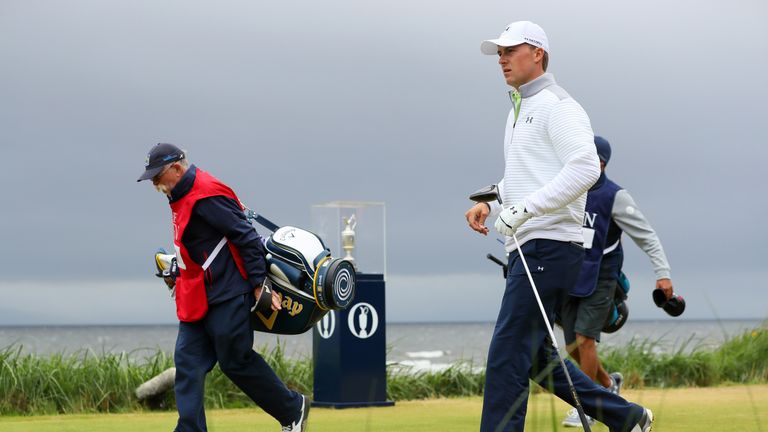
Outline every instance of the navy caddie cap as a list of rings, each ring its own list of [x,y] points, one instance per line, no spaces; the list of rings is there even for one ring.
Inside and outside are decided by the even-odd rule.
[[[595,136],[594,141],[597,151],[600,160],[607,164],[610,159],[611,155],[611,148],[609,142],[604,138],[599,136]]]
[[[158,143],[150,149],[145,161],[145,172],[139,177],[137,181],[147,180],[152,178],[161,172],[166,165],[186,158],[183,150],[172,144],[168,143]]]

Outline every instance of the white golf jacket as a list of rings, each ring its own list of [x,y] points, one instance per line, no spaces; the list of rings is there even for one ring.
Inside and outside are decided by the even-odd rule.
[[[586,193],[600,175],[599,161],[594,143],[594,137],[589,118],[583,108],[556,83],[553,76],[547,73],[520,87],[519,92],[522,97],[519,112],[516,117],[514,106],[510,112],[506,127],[504,143],[505,170],[503,179],[498,184],[504,207],[520,203],[534,216],[522,225],[516,233],[521,245],[532,239],[548,239],[566,241],[583,242],[582,225],[586,200]],[[491,213],[488,219],[491,224],[503,207],[495,202],[490,204]],[[512,238],[506,238],[505,249],[509,252],[517,249]]]

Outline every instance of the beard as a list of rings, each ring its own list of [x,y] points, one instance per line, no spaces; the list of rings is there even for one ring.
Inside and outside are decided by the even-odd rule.
[[[169,192],[167,186],[157,183],[159,184],[154,185],[156,190],[160,193],[161,193],[167,196]]]

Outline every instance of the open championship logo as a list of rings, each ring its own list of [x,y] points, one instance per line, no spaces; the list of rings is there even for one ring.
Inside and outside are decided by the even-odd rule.
[[[320,336],[324,339],[329,339],[333,334],[335,330],[336,320],[334,311],[330,311],[324,315],[322,319],[316,324],[317,330]]]
[[[353,306],[350,310],[348,316],[348,325],[350,330],[353,335],[361,339],[365,339],[371,337],[376,331],[378,327],[378,315],[374,307],[367,303],[362,302]]]

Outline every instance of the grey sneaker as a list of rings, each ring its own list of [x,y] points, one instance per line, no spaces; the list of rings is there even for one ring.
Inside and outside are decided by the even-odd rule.
[[[619,395],[623,382],[623,375],[618,372],[614,372],[609,375],[611,379],[612,383],[608,390],[612,393]]]
[[[643,413],[639,421],[629,432],[652,432],[653,415],[650,409],[645,408]]]
[[[302,395],[302,407],[299,419],[292,423],[291,424],[282,426],[282,432],[305,432],[307,429],[308,418],[311,402],[309,398],[305,395]]]
[[[568,412],[566,416],[562,422],[562,425],[566,427],[583,427],[578,412],[576,408],[571,408]],[[589,416],[586,416],[590,426],[594,425],[595,420]]]

